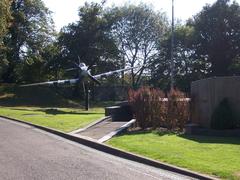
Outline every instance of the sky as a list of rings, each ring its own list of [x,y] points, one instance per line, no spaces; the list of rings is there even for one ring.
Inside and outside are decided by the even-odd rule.
[[[58,32],[63,26],[65,26],[69,24],[69,23],[76,22],[78,19],[78,10],[80,6],[84,5],[85,2],[97,2],[99,3],[103,0],[43,0],[45,4],[52,12],[53,19],[55,23],[55,27]],[[191,17],[200,11],[201,11],[202,7],[207,4],[212,4],[217,0],[174,0],[175,12],[174,11],[175,17],[176,19],[180,19],[184,21]],[[166,13],[170,20],[171,19],[172,1],[173,0],[107,0],[106,6],[113,6],[111,5],[120,6],[126,4],[124,3],[138,4],[141,2],[151,5],[155,10],[159,10]],[[240,3],[240,0],[235,0],[239,3]]]

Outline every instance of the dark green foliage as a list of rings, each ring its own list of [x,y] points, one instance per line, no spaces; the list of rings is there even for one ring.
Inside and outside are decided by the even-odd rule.
[[[219,0],[211,6],[209,5],[205,6],[201,12],[195,16],[193,21],[187,24],[194,26],[194,41],[193,45],[196,56],[195,58],[197,58],[204,62],[205,61],[211,64],[210,71],[207,72],[212,76],[224,76],[228,75],[239,74],[239,69],[235,72],[231,70],[231,66],[236,63],[240,54],[240,7],[238,3],[234,2],[230,2],[230,0]]]
[[[222,130],[225,129],[232,129],[236,127],[237,125],[236,119],[236,115],[229,102],[227,98],[224,98],[216,108],[213,113],[211,119],[211,128],[216,129]]]
[[[145,65],[142,69],[123,74],[122,72],[122,83],[132,84],[133,88],[138,87],[143,84],[159,87],[165,91],[170,90],[170,66],[171,34],[169,25],[164,14],[155,11],[150,7],[145,4],[133,5],[127,4],[121,7],[104,8],[104,0],[102,4],[94,3],[87,3],[83,6],[79,8],[79,21],[62,28],[57,40],[55,33],[50,11],[45,6],[42,0],[0,0],[0,82],[15,82],[24,83],[74,77],[75,74],[64,74],[64,69],[71,68],[74,62],[78,62],[78,55],[84,63],[91,66],[95,64],[97,68],[92,68],[92,74],[95,74],[128,66],[132,66]],[[201,79],[209,76],[230,75],[240,75],[240,7],[238,3],[227,0],[218,0],[212,5],[207,5],[197,14],[184,25],[177,23],[174,34],[175,39],[174,44],[174,59],[175,69],[174,73],[175,85],[179,89],[186,92],[190,92],[190,83],[195,80]],[[110,84],[115,83],[120,83],[118,76],[114,76],[102,82]]]
[[[10,24],[11,15],[10,10],[10,5],[11,1],[9,0],[0,0],[0,49],[1,51],[2,42],[3,38],[5,35],[7,31]]]
[[[27,69],[38,68],[40,64],[37,64],[34,68],[33,64],[36,62],[43,62],[42,54],[46,46],[53,41],[54,30],[52,29],[54,28],[52,20],[50,11],[45,7],[44,3],[40,0],[12,0],[11,3],[11,9],[12,21],[7,34],[4,39],[4,44],[7,48],[6,55],[7,65],[3,73],[2,78],[4,82],[15,82],[23,79],[22,74],[22,70],[26,71]],[[38,70],[31,71],[29,71],[29,76],[35,76],[34,72]],[[25,67],[26,66],[31,66],[31,68]]]
[[[209,70],[208,63],[197,57],[196,57],[194,44],[193,44],[195,36],[194,35],[195,31],[193,26],[189,25],[185,25],[177,24],[175,28],[174,37],[174,50],[173,54],[174,66],[174,76],[175,86],[179,89],[184,92],[190,92],[190,85],[192,81],[204,78]],[[152,77],[150,83],[156,86],[160,87],[166,91],[170,90],[170,75],[171,69],[170,71],[171,57],[171,41],[172,35],[170,31],[164,36],[164,38],[158,46],[158,58],[154,62],[152,68]]]
[[[88,65],[88,66],[97,65],[94,70],[93,74],[105,71],[114,69],[119,65],[117,60],[118,56],[118,51],[115,44],[113,39],[110,34],[111,26],[111,22],[106,15],[104,10],[101,4],[95,3],[84,3],[86,4],[79,9],[79,22],[70,24],[61,30],[59,39],[59,43],[64,60],[68,62],[71,67],[74,62],[78,63],[79,61],[78,57],[80,57],[80,60]]]
[[[8,31],[8,29],[10,25],[11,15],[10,11],[10,7],[11,1],[9,0],[0,0],[0,78],[4,70],[7,66],[6,51],[7,50],[5,44],[4,46],[3,40],[6,35]]]
[[[180,88],[181,90],[189,92],[189,86],[192,81],[212,76],[220,76],[239,75],[240,71],[240,27],[240,7],[238,3],[227,0],[218,0],[212,5],[206,5],[199,13],[195,15],[193,19],[189,19],[186,25],[178,24],[176,26],[174,34],[174,62],[175,66],[174,70],[175,82],[176,87]],[[161,86],[161,88],[168,89],[170,80],[169,79],[170,67],[171,37],[172,35],[170,31],[165,36],[164,40],[159,45],[159,58],[155,61],[155,65],[152,70],[154,73],[151,80],[151,84]]]
[[[181,91],[188,92],[190,91],[190,83],[195,80],[204,77],[204,73],[206,70],[205,63],[194,57],[195,52],[193,46],[192,47],[193,39],[194,27],[186,25],[182,25],[178,24],[175,29],[174,36],[174,53],[173,57],[174,63],[174,74],[175,86],[181,90]],[[154,86],[158,86],[165,90],[169,90],[170,88],[169,83],[170,85],[170,75],[171,69],[170,71],[171,57],[171,40],[172,36],[170,32],[168,32],[158,47],[158,58],[154,60],[154,64],[152,67],[152,77],[150,81]]]

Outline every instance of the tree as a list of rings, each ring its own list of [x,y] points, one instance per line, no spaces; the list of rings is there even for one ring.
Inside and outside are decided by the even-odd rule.
[[[0,0],[0,77],[3,70],[7,63],[6,56],[5,57],[6,48],[3,43],[3,40],[6,35],[8,28],[10,24],[11,16],[10,7],[11,1],[9,0]]]
[[[79,59],[91,67],[93,64],[97,65],[95,69],[95,73],[111,69],[117,65],[118,52],[115,43],[110,34],[111,24],[106,15],[103,8],[103,4],[93,3],[85,3],[85,5],[79,9],[79,22],[70,24],[62,29],[60,34],[59,41],[59,45],[61,48],[62,55],[66,62],[71,62],[67,64],[73,65],[73,62],[78,63]]]
[[[198,59],[207,60],[211,65],[210,71],[209,75],[214,76],[220,76],[233,75],[231,68],[234,64],[239,62],[240,48],[240,7],[236,2],[230,3],[230,0],[219,0],[211,6],[207,4],[200,13],[195,16],[193,21],[189,22],[188,24],[194,27],[194,32],[195,40],[194,44],[195,52],[198,57]],[[238,70],[238,75],[240,72]]]
[[[3,41],[2,43],[3,38],[6,34],[7,30],[8,29],[11,17],[10,8],[10,2],[12,1],[8,0],[0,0],[0,45],[2,45]]]
[[[142,74],[145,73],[149,74],[149,68],[151,64],[155,59],[158,52],[157,49],[157,45],[163,36],[166,28],[166,19],[164,15],[160,12],[156,13],[149,7],[143,4],[138,5],[140,6],[131,5],[127,5],[119,8],[114,8],[109,14],[114,14],[115,18],[115,22],[112,29],[112,33],[115,38],[117,42],[118,47],[121,54],[122,62],[122,66],[128,66],[132,67],[145,65],[140,71],[136,72],[133,69],[131,73],[132,85],[133,87],[138,85],[140,83]]]
[[[183,91],[188,92],[190,91],[190,83],[195,80],[205,77],[208,71],[209,67],[208,63],[199,59],[195,55],[195,50],[193,46],[194,34],[194,29],[192,26],[177,24],[174,33],[174,53],[173,57],[174,65],[174,74],[175,86]],[[172,35],[169,29],[168,35],[167,34],[159,47],[159,54],[157,59],[154,63],[154,68],[155,66],[157,70],[153,71],[153,77],[150,82],[156,86],[160,86],[161,88],[166,90],[170,88],[170,79],[171,47],[171,41]]]
[[[228,0],[219,0],[211,6],[210,5],[206,5],[201,12],[196,15],[193,19],[189,19],[185,25],[177,25],[174,34],[175,43],[174,44],[175,85],[182,90],[189,92],[190,90],[190,84],[192,81],[211,76],[223,76],[236,74],[240,73],[240,23],[240,12],[239,5],[234,2],[231,5]],[[152,83],[162,86],[165,90],[169,88],[170,59],[171,39],[171,33],[169,32],[165,39],[159,47],[159,61],[156,62],[157,71],[153,76]]]
[[[7,54],[8,66],[5,73],[3,74],[3,78],[5,82],[15,82],[21,75],[21,69],[25,66],[31,65],[37,61],[43,61],[41,54],[43,50],[48,44],[52,42],[52,38],[54,33],[54,28],[52,20],[50,11],[45,7],[44,3],[40,0],[14,0],[11,2],[12,22],[7,35],[4,40],[5,45],[8,49]]]
[[[62,58],[60,53],[60,49],[56,42],[53,42],[42,49],[42,51],[39,55],[41,58],[41,60],[38,60],[32,63],[27,64],[23,63],[21,67],[21,75],[19,78],[20,81],[31,82],[39,82],[47,80],[54,80],[62,78],[63,74],[63,68],[61,67],[61,63],[60,63]]]
[[[63,59],[61,55],[61,50],[58,44],[58,42],[54,42],[45,47],[43,51],[42,56],[45,61],[43,67],[43,74],[45,74],[46,79],[51,80],[59,79],[63,77],[63,72],[64,70],[62,65],[64,64],[61,62]]]

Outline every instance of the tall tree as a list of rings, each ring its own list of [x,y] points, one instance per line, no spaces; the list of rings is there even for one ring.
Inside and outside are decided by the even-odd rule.
[[[209,63],[198,58],[195,54],[195,50],[193,46],[194,36],[194,29],[192,26],[177,24],[174,33],[174,53],[173,57],[174,65],[174,74],[175,86],[180,89],[184,91],[190,91],[190,85],[191,81],[199,79],[205,77],[208,72],[209,67]],[[170,31],[169,31],[165,38],[159,46],[159,56],[154,63],[155,70],[152,70],[153,74],[153,77],[150,82],[155,86],[159,86],[163,89],[170,89],[170,75],[171,69],[170,71],[171,57],[171,41],[172,35]]]
[[[40,0],[13,0],[11,4],[12,22],[8,32],[7,36],[4,40],[5,44],[8,49],[7,57],[8,63],[8,67],[3,75],[3,79],[8,82],[12,82],[16,81],[21,74],[17,74],[18,69],[21,73],[21,68],[25,65],[32,64],[37,61],[43,61],[41,54],[43,50],[52,40],[54,32],[54,28],[52,19],[50,11],[45,7],[44,3]]]
[[[117,65],[118,52],[113,39],[110,34],[111,23],[105,13],[103,8],[103,4],[93,3],[84,3],[86,4],[79,9],[79,22],[70,24],[62,29],[60,34],[59,41],[60,46],[62,49],[62,54],[66,61],[78,63],[79,59],[83,62],[90,66],[97,64],[95,71],[99,71],[108,70]]]
[[[3,38],[6,34],[7,30],[8,29],[11,17],[10,9],[10,5],[11,1],[9,0],[0,0],[0,45],[2,45],[3,41],[2,43]]]
[[[216,76],[228,75],[232,75],[233,71],[231,70],[231,66],[239,59],[240,51],[240,7],[236,2],[230,3],[230,0],[219,0],[211,6],[209,5],[205,6],[201,12],[195,16],[193,21],[188,24],[193,26],[195,30],[195,40],[194,47],[199,59],[206,60],[211,64],[210,72],[209,75]]]
[[[6,53],[6,47],[4,45],[3,40],[6,35],[6,34],[8,30],[9,25],[10,27],[11,14],[10,9],[11,1],[9,0],[0,0],[0,77],[3,71],[3,70],[7,64],[6,56],[5,51]]]
[[[133,5],[128,5],[118,8],[112,9],[112,14],[115,14],[116,20],[114,24],[112,32],[117,42],[119,49],[121,53],[122,62],[122,66],[128,66],[132,67],[145,65],[140,71],[136,72],[132,69],[131,76],[132,82],[132,86],[136,86],[140,83],[142,74],[145,72],[149,74],[149,67],[154,60],[157,56],[157,45],[163,36],[166,29],[166,19],[164,15],[159,12],[155,12],[149,7],[143,4],[137,6]]]

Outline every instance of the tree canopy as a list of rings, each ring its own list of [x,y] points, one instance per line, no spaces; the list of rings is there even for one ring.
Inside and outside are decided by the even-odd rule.
[[[0,0],[0,74],[2,82],[27,82],[47,80],[61,78],[65,77],[64,70],[71,67],[75,63],[84,62],[89,66],[98,65],[94,69],[93,74],[115,69],[119,68],[140,66],[145,65],[139,70],[133,70],[130,75],[123,74],[123,80],[127,80],[133,87],[137,87],[142,83],[167,89],[169,88],[170,80],[170,65],[171,39],[172,35],[169,21],[163,13],[153,10],[153,8],[144,4],[134,5],[129,4],[119,7],[113,7],[105,8],[105,0],[101,3],[86,3],[79,8],[79,20],[68,25],[62,28],[58,35],[54,30],[54,25],[52,20],[51,13],[41,0]],[[190,83],[195,80],[211,76],[219,76],[240,75],[240,5],[234,1],[226,0],[217,0],[214,4],[204,6],[202,10],[192,18],[185,23],[177,23],[174,33],[175,42],[174,45],[174,66],[175,86],[185,91],[189,91]],[[112,82],[116,82],[113,77]]]
[[[97,65],[96,71],[100,70],[106,70],[117,65],[118,51],[115,44],[113,39],[110,34],[111,22],[107,18],[102,5],[95,3],[85,3],[85,5],[79,9],[79,21],[75,23],[70,24],[62,29],[60,33],[59,42],[60,46],[62,50],[62,54],[65,61],[70,62],[70,67],[74,62],[78,63],[80,57],[80,61],[85,63],[90,66]]]
[[[141,80],[141,75],[145,72],[149,71],[150,66],[156,58],[158,53],[157,48],[163,37],[167,27],[167,21],[165,15],[159,12],[156,12],[151,8],[143,4],[137,6],[133,5],[126,5],[122,7],[112,9],[111,15],[115,16],[115,22],[112,28],[112,34],[116,40],[117,44],[119,50],[122,63],[121,63],[123,67],[128,66],[132,67],[139,66],[143,66],[140,71],[135,72],[133,70],[131,74],[132,85],[135,86],[139,84]]]
[[[2,43],[3,38],[5,35],[7,31],[10,24],[11,15],[10,10],[10,5],[11,1],[9,0],[0,0],[0,45],[2,45],[3,41]]]
[[[14,82],[21,77],[21,69],[23,69],[19,66],[30,65],[37,61],[43,61],[41,55],[45,46],[46,47],[52,40],[54,31],[54,29],[50,11],[45,7],[44,3],[40,0],[12,0],[11,3],[10,9],[12,16],[11,24],[8,30],[7,34],[4,38],[4,44],[7,48],[6,57],[7,57],[8,65],[3,75],[3,80],[7,82]],[[17,74],[17,67],[20,72]]]
[[[11,1],[9,0],[0,0],[0,75],[1,77],[1,73],[6,65],[7,64],[7,60],[5,55],[6,49],[6,47],[4,45],[3,40],[5,36],[7,33],[8,29],[10,25],[11,17],[10,7]]]
[[[205,6],[201,12],[196,15],[192,21],[188,23],[190,25],[194,27],[194,33],[195,39],[194,46],[195,52],[198,56],[197,58],[207,61],[211,64],[209,75],[214,76],[221,76],[232,75],[236,73],[230,69],[233,65],[239,61],[240,49],[240,7],[236,2],[230,3],[230,0],[219,0],[211,6],[209,5]]]

